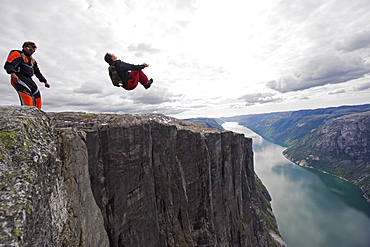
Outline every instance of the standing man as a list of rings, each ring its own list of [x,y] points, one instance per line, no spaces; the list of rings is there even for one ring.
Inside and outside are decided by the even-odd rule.
[[[32,76],[35,74],[39,81],[44,83],[45,87],[49,88],[50,86],[45,78],[41,73],[36,61],[31,55],[36,51],[37,47],[35,43],[30,41],[26,41],[22,47],[22,51],[18,50],[13,50],[10,52],[6,62],[5,63],[4,68],[8,74],[10,74],[11,85],[14,87],[18,94],[22,105],[35,106],[40,110],[42,106],[42,101],[40,92],[36,84],[32,79]]]
[[[145,89],[149,88],[153,82],[153,79],[148,80],[147,76],[146,76],[142,70],[150,65],[145,63],[141,65],[135,65],[123,62],[117,58],[114,54],[106,53],[104,60],[110,65],[108,69],[109,69],[109,74],[112,81],[113,85],[118,87],[122,87],[127,90],[133,90],[137,86],[139,82],[143,85]]]

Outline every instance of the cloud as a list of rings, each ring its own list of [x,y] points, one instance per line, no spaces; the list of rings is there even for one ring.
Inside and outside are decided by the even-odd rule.
[[[8,78],[5,77],[5,80],[1,80],[3,79],[2,75],[1,77],[0,90],[2,94],[1,98],[2,102],[2,104],[10,105],[14,105],[19,104],[17,93],[10,83],[10,77]]]
[[[143,57],[145,53],[151,54],[155,54],[160,52],[162,50],[153,48],[150,44],[144,43],[140,43],[136,45],[133,44],[128,47],[128,50],[134,52],[135,52],[135,56],[139,57]]]
[[[88,82],[83,83],[79,88],[73,89],[73,93],[86,94],[90,95],[95,94],[101,94],[104,92],[104,88],[102,84],[97,82],[88,81]]]
[[[365,82],[367,83],[364,83],[354,88],[355,91],[363,91],[369,89],[370,89],[370,82]]]
[[[337,49],[342,51],[349,52],[353,51],[370,47],[370,31],[366,30],[359,33],[354,34],[347,38],[341,43],[337,43],[336,46]]]
[[[337,84],[360,78],[369,73],[370,73],[370,64],[366,63],[366,61],[360,57],[346,57],[332,56],[326,55],[328,56],[318,56],[303,64],[292,73],[281,77],[279,79],[268,82],[267,85],[270,88],[283,93],[291,91],[297,91],[329,84]]]
[[[173,103],[182,99],[182,95],[180,94],[175,94],[169,91],[169,89],[161,87],[162,86],[156,87],[155,86],[157,85],[153,84],[153,86],[149,90],[139,94],[135,94],[130,98],[133,100],[133,104],[138,105],[136,104],[155,105],[159,105],[165,103]]]
[[[35,41],[39,48],[34,55],[52,88],[47,89],[34,78],[41,91],[46,111],[61,111],[70,110],[96,112],[141,113],[157,112],[167,114],[187,112],[206,115],[208,110],[219,113],[228,106],[240,104],[240,109],[263,104],[264,112],[275,103],[299,102],[302,95],[310,95],[305,101],[310,102],[322,95],[335,98],[340,91],[326,92],[329,87],[320,87],[327,84],[343,83],[341,97],[355,97],[352,90],[368,90],[369,84],[365,83],[353,89],[347,81],[364,77],[369,71],[370,25],[369,17],[370,7],[367,0],[350,1],[346,0],[309,1],[303,0],[270,0],[251,3],[247,1],[235,0],[230,4],[208,0],[175,1],[171,0],[156,1],[146,0],[112,0],[107,3],[95,0],[74,0],[54,1],[34,0],[31,5],[25,0],[20,0],[16,8],[12,0],[0,0],[0,20],[8,25],[0,25],[0,56],[4,62],[10,50],[19,48],[25,40]],[[107,52],[112,52],[125,62],[136,64],[146,62],[151,65],[144,72],[156,81],[148,91],[140,87],[130,92],[112,86],[103,56]],[[18,96],[9,84],[9,75],[0,74],[2,96],[0,104],[19,104]],[[269,94],[262,82],[268,82],[268,88],[277,91]],[[278,92],[292,92],[281,97]],[[298,91],[313,88],[304,92]]]
[[[247,94],[240,97],[237,99],[245,101],[248,104],[246,105],[262,104],[281,101],[281,98],[275,97],[274,98],[274,94],[268,93],[257,93],[253,94]]]
[[[347,91],[344,89],[339,89],[332,91],[328,92],[328,95],[333,95],[346,93]]]

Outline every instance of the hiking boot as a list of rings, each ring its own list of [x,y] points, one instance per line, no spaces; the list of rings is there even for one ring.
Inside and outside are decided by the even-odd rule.
[[[145,88],[146,89],[150,88],[151,84],[153,83],[153,79],[151,79],[153,78],[149,79],[148,84],[144,86]]]

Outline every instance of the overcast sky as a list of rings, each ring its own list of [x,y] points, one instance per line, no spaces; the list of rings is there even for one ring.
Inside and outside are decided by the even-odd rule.
[[[126,113],[160,113],[180,118],[197,117],[217,117],[256,113],[370,103],[370,5],[368,0],[274,0],[247,1],[243,0],[99,0],[32,0],[0,0],[0,55],[4,64],[10,49],[21,49],[22,42],[30,40],[36,42],[38,49],[34,55],[42,72],[52,87],[48,89],[34,77],[42,93],[45,111],[70,111]],[[111,52],[123,61],[134,64],[149,63],[144,72],[155,81],[147,91],[140,84],[133,92],[114,87],[109,79],[107,64],[103,59],[106,52]],[[0,105],[19,105],[18,96],[9,83],[9,75],[0,72]]]

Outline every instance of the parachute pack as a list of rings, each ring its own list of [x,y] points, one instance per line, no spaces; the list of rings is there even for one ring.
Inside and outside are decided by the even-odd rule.
[[[124,84],[123,83],[123,82],[118,73],[116,69],[115,64],[113,64],[108,67],[109,73],[109,75],[114,86],[119,87]]]
[[[9,53],[11,53],[15,51],[19,52],[22,58],[22,60],[19,60],[14,66],[14,67],[18,73],[20,69],[20,67],[19,66],[22,61],[23,59],[23,61],[28,67],[32,69],[32,67],[35,63],[35,60],[31,55],[28,59],[27,58],[28,62],[26,61],[25,54],[24,55],[23,51],[19,50],[13,50]]]

